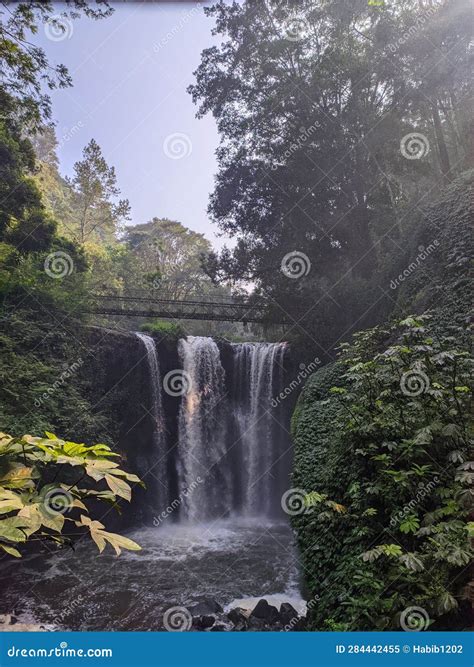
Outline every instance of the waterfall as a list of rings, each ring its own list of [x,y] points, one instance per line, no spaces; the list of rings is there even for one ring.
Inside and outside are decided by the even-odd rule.
[[[189,391],[182,398],[179,419],[179,438],[178,471],[181,492],[184,492],[182,516],[189,520],[204,519],[213,516],[225,516],[229,509],[229,499],[231,495],[231,473],[226,456],[226,431],[225,427],[226,407],[225,374],[221,363],[219,350],[212,338],[191,336],[179,341],[178,350]]]
[[[283,360],[286,347],[284,343],[245,343],[231,345],[232,358],[227,377],[222,364],[219,348],[212,338],[200,337],[189,337],[179,342],[178,350],[189,391],[182,397],[179,418],[178,472],[180,489],[183,493],[181,516],[190,521],[224,517],[230,514],[249,516],[270,516],[279,514],[281,495],[288,487],[288,460],[289,440],[280,406],[276,406],[271,401],[283,388]]]
[[[153,478],[157,480],[157,486],[154,503],[160,512],[166,506],[169,495],[169,488],[167,464],[167,448],[164,411],[162,403],[162,388],[160,371],[157,351],[154,339],[150,336],[137,332],[136,335],[145,350],[149,376],[150,413],[153,425],[153,456],[152,471]]]
[[[234,346],[234,388],[233,395],[235,416],[238,426],[243,474],[241,479],[242,489],[242,513],[249,516],[278,514],[281,494],[287,487],[287,455],[289,444],[280,408],[272,404],[272,400],[282,388],[283,380],[283,361],[286,345],[267,343],[242,343]]]

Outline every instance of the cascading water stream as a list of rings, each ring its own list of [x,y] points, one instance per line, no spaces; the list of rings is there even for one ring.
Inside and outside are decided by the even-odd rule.
[[[218,346],[211,338],[189,337],[179,342],[179,352],[184,372],[191,387],[182,400],[179,419],[179,443],[178,464],[180,489],[185,492],[181,516],[190,521],[224,517],[232,514],[244,516],[274,516],[279,514],[281,495],[288,486],[287,450],[289,446],[279,408],[271,400],[282,389],[285,344],[261,343],[248,343],[232,345],[232,367],[227,369],[230,377],[226,378]],[[192,487],[192,493],[186,493]]]
[[[229,508],[228,499],[231,495],[231,476],[226,456],[225,419],[226,415],[225,395],[225,374],[221,363],[219,350],[212,338],[202,337],[190,337],[179,341],[178,351],[190,390],[182,398],[179,419],[179,446],[178,469],[181,491],[185,492],[182,515],[190,521],[205,519],[211,516],[224,516]],[[192,489],[192,493],[186,493]]]
[[[282,389],[283,373],[283,361],[286,345],[269,343],[242,343],[234,346],[234,393],[233,397],[235,414],[239,430],[243,463],[242,487],[242,513],[247,516],[262,515],[270,516],[278,513],[281,491],[286,488],[287,472],[284,465],[285,454],[288,448],[278,405],[274,405],[273,397]]]
[[[162,401],[162,384],[157,351],[154,339],[150,336],[137,332],[136,335],[145,350],[149,374],[150,402],[150,412],[153,424],[153,445],[154,455],[152,475],[157,481],[157,486],[155,502],[158,511],[161,511],[167,504],[169,497],[169,484],[167,468],[167,447],[165,425],[165,418]]]

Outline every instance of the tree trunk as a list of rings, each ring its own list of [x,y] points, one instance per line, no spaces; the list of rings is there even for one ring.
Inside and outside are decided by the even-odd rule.
[[[443,133],[442,126],[439,114],[437,100],[432,106],[432,116],[436,139],[438,148],[441,172],[445,181],[449,183],[450,177],[450,166],[449,157]]]

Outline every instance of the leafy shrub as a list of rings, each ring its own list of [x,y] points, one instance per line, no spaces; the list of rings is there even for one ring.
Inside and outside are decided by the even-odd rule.
[[[329,389],[327,381],[315,392],[314,381],[304,393],[294,420],[296,451],[295,482],[321,502],[295,518],[311,593],[321,599],[311,612],[311,626],[325,629],[366,630],[400,628],[400,616],[408,607],[420,607],[426,612],[426,624],[438,628],[463,627],[462,605],[472,551],[469,540],[474,525],[468,521],[471,506],[474,463],[470,462],[469,379],[473,363],[467,351],[456,346],[461,337],[456,327],[441,334],[430,327],[429,316],[410,317],[393,326],[358,333],[353,344],[343,344],[340,361],[325,373],[340,375],[338,384]],[[328,499],[344,509],[328,508]]]
[[[74,534],[65,531],[67,521],[78,529],[86,529],[101,553],[108,542],[119,556],[121,549],[140,550],[140,546],[126,537],[105,531],[104,525],[88,516],[89,511],[84,502],[90,499],[102,500],[115,505],[118,497],[131,501],[131,488],[128,482],[141,483],[137,476],[121,470],[111,458],[120,456],[103,443],[90,446],[62,440],[48,432],[44,438],[25,435],[17,439],[0,432],[0,516],[0,549],[13,557],[21,557],[20,547],[32,542],[47,541],[59,546],[71,543]],[[89,488],[102,482],[102,488]],[[64,480],[70,476],[74,478],[72,482]],[[52,482],[46,483],[46,477],[51,477]]]
[[[144,323],[140,328],[141,331],[157,336],[176,340],[185,337],[186,334],[180,325],[174,322],[158,320],[153,320],[155,321]]]

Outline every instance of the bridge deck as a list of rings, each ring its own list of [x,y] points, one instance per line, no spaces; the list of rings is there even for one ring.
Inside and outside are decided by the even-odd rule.
[[[288,324],[292,322],[283,311],[277,315],[268,313],[266,304],[262,302],[235,302],[215,300],[204,300],[192,299],[178,300],[161,298],[145,295],[128,295],[124,296],[108,295],[93,295],[92,299],[95,303],[86,308],[86,312],[96,314],[118,316],[132,316],[168,319],[215,321],[236,321],[245,323]]]

